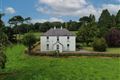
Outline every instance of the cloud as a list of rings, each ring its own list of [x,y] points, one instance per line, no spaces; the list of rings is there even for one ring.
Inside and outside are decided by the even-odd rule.
[[[9,14],[14,14],[16,12],[14,8],[10,7],[7,7],[5,10],[6,13]]]
[[[63,20],[55,17],[53,17],[49,19],[34,19],[30,22],[34,23],[38,23],[37,22],[41,23],[48,22],[65,22]]]
[[[104,4],[102,7],[102,9],[107,9],[113,14],[117,12],[119,9],[120,11],[120,5],[108,4]]]
[[[37,11],[41,12],[42,13],[48,14],[56,16],[80,16],[78,17],[86,16],[90,14],[94,14],[97,18],[99,17],[103,9],[108,9],[111,13],[115,14],[113,13],[118,13],[116,12],[120,9],[120,5],[116,4],[102,4],[101,7],[96,7],[87,0],[37,0],[39,1],[38,4]],[[43,5],[45,6],[40,6]]]

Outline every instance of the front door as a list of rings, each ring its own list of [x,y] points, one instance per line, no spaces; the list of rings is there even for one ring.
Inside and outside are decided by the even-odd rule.
[[[59,52],[62,52],[63,46],[60,44],[58,43],[54,45],[53,48],[56,52],[57,49]]]

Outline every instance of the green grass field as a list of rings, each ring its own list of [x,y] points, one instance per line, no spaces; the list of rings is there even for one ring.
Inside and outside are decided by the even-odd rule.
[[[6,73],[8,74],[0,75],[0,80],[120,80],[120,59],[116,58],[109,58],[91,57],[78,57],[60,58],[46,57],[34,56],[30,56],[26,54],[24,54],[24,49],[26,48],[22,45],[14,45],[13,47],[7,48],[6,52],[7,56],[7,60],[6,69],[1,71],[0,72],[2,73]]]
[[[37,39],[40,39],[40,34],[41,36],[42,32],[30,32],[35,35]],[[20,37],[18,33],[17,35],[17,39],[19,40],[20,39],[21,40],[25,34],[24,35],[20,35]],[[26,32],[26,34],[27,34],[27,33]]]
[[[116,54],[120,54],[120,48],[107,48],[107,51],[105,52],[108,52]],[[82,48],[88,51],[93,51],[93,48],[91,47],[84,47]]]

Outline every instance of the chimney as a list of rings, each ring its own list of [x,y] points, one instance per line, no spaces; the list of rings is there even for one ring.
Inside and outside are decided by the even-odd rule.
[[[62,29],[63,29],[62,25],[61,28]]]
[[[56,28],[56,26],[54,26],[54,31]]]

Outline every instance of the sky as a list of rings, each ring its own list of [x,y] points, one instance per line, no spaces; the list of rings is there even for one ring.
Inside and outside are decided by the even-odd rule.
[[[68,20],[78,21],[80,17],[87,16],[91,14],[93,14],[97,17],[96,18],[97,21],[103,9],[108,9],[111,14],[117,14],[118,10],[120,10],[120,0],[0,0],[0,11],[1,11],[6,14],[5,15],[3,18],[3,20],[7,23],[8,21],[12,16],[19,15],[23,16],[24,18],[27,17],[31,17],[32,19],[31,23],[42,22],[40,23],[48,21],[52,22],[57,21],[64,22],[70,21]]]

